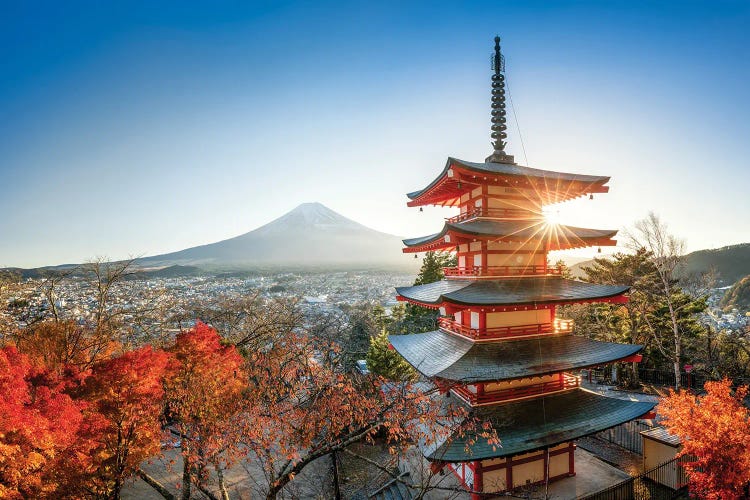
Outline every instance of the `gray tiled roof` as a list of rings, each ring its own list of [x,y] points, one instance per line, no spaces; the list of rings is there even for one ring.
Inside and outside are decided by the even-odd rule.
[[[655,427],[652,429],[639,432],[645,438],[649,438],[671,446],[676,447],[680,446],[681,442],[680,437],[669,433],[666,428],[662,427]]]
[[[455,435],[426,455],[429,459],[453,462],[504,457],[539,450],[601,431],[642,416],[652,410],[656,403],[630,401],[600,396],[584,389],[576,389],[570,391],[532,399],[478,408],[472,412],[481,421],[490,421],[501,442],[499,446],[493,446],[485,439],[472,432],[466,432],[463,436]],[[467,446],[471,453],[467,455]],[[468,444],[475,439],[474,444]]]
[[[512,237],[527,239],[545,239],[553,241],[569,242],[575,244],[589,239],[612,238],[617,234],[618,230],[603,230],[561,225],[547,225],[543,219],[511,220],[499,220],[477,219],[456,223],[445,223],[441,232],[426,236],[415,238],[404,239],[403,243],[409,247],[415,246],[441,239],[449,230],[467,235],[482,236]]]
[[[567,302],[590,299],[601,299],[617,296],[630,290],[627,286],[606,285],[586,283],[554,276],[504,278],[496,280],[443,280],[428,284],[396,288],[397,294],[420,303],[436,305],[445,302],[466,305],[504,305],[554,303]]]
[[[540,179],[548,181],[574,181],[593,184],[604,184],[609,181],[610,177],[577,174],[544,170],[514,164],[496,163],[480,163],[470,162],[449,157],[443,170],[438,177],[423,189],[407,194],[410,199],[414,199],[437,184],[450,168],[453,164],[466,169],[474,171],[480,174],[501,175],[508,175]],[[554,183],[550,183],[550,188],[554,188]]]
[[[574,335],[559,335],[486,343],[475,343],[455,335],[438,330],[426,333],[406,335],[391,335],[389,339],[394,348],[413,366],[427,377],[437,377],[462,382],[495,381],[543,375],[568,370],[578,369],[606,363],[627,357],[640,351],[642,346],[597,341]]]

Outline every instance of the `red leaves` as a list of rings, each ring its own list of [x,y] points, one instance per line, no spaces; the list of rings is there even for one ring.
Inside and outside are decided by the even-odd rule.
[[[180,333],[166,351],[146,347],[93,363],[82,371],[56,357],[52,359],[36,358],[38,369],[13,347],[0,350],[0,497],[80,497],[85,495],[116,497],[126,478],[134,473],[140,463],[161,453],[162,417],[167,412],[181,438],[180,450],[187,465],[186,486],[204,481],[210,467],[221,470],[252,451],[262,464],[272,488],[281,488],[314,459],[362,440],[373,440],[377,432],[395,454],[416,442],[430,444],[440,441],[461,427],[492,438],[490,430],[468,422],[463,408],[442,408],[442,398],[433,398],[412,382],[389,382],[377,377],[351,377],[343,367],[341,349],[335,344],[292,332],[269,340],[242,357],[233,345],[225,345],[215,330],[199,321],[193,329]]]
[[[73,443],[82,420],[81,405],[73,401],[69,396],[58,391],[54,386],[34,385],[29,381],[34,373],[27,357],[21,354],[13,347],[7,347],[0,350],[0,498],[46,497],[56,488],[54,469],[60,463],[59,456]]]
[[[161,424],[164,401],[163,381],[169,357],[165,352],[144,347],[94,365],[90,375],[83,386],[81,397],[90,404],[85,412],[88,425],[84,437],[92,442],[93,448],[90,452],[93,462],[89,488],[104,493],[119,491],[125,479],[134,473],[141,462],[160,452]]]
[[[665,419],[664,424],[671,433],[681,437],[682,443],[681,454],[695,457],[694,461],[688,462],[685,466],[689,474],[689,485],[692,493],[707,500],[729,500],[743,498],[743,489],[750,481],[750,410],[743,406],[743,400],[749,388],[743,387],[732,393],[731,380],[725,379],[720,382],[709,382],[705,384],[706,394],[698,397],[687,391],[672,392],[659,404],[658,411]]]
[[[243,394],[247,387],[247,377],[244,367],[244,361],[233,345],[222,345],[221,338],[215,330],[199,321],[194,328],[179,334],[170,350],[171,358],[168,369],[169,373],[165,384],[170,416],[176,420],[175,424],[183,439],[182,452],[184,458],[200,468],[210,464],[224,467],[237,456],[241,437],[247,421],[241,417],[244,406]]]

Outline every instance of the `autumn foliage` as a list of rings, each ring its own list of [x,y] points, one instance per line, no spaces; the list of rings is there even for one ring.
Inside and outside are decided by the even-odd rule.
[[[239,445],[245,426],[250,424],[243,413],[244,406],[243,393],[247,385],[243,359],[233,345],[222,345],[220,335],[212,328],[199,322],[194,328],[178,335],[173,346],[170,350],[171,358],[166,386],[169,415],[174,421],[174,426],[179,434],[183,463],[182,498],[189,498],[192,483],[202,486],[211,468],[218,474],[221,490],[224,495],[223,470],[233,463],[239,454]]]
[[[719,382],[706,382],[705,387],[706,395],[695,395],[687,391],[673,392],[659,404],[658,411],[664,418],[664,424],[671,433],[680,437],[682,442],[681,454],[690,458],[684,465],[689,476],[690,491],[696,497],[711,500],[729,500],[745,498],[750,480],[750,410],[742,404],[748,393],[748,387],[741,387],[733,391],[730,380],[725,379]]]
[[[80,392],[81,398],[88,403],[84,412],[86,426],[81,436],[93,445],[90,452],[91,466],[87,479],[89,492],[104,497],[118,497],[124,483],[139,467],[142,462],[160,452],[161,428],[164,405],[163,381],[169,357],[165,352],[144,347],[94,365]]]
[[[468,419],[464,407],[444,407],[431,392],[408,381],[388,381],[377,376],[358,376],[347,370],[343,351],[337,343],[295,331],[265,336],[263,342],[243,354],[208,325],[198,322],[194,328],[180,333],[162,349],[147,347],[121,352],[99,348],[106,344],[80,344],[74,324],[39,325],[25,335],[18,346],[0,348],[0,498],[117,499],[130,477],[139,476],[166,498],[173,499],[176,486],[180,497],[187,500],[195,487],[209,498],[217,497],[210,490],[217,487],[222,498],[229,498],[223,472],[242,459],[253,461],[264,475],[262,493],[272,499],[314,460],[335,453],[351,453],[350,444],[380,439],[395,455],[416,443],[432,444],[460,428],[481,434],[487,431]],[[169,473],[182,473],[181,485],[162,485],[140,467],[165,453],[168,449]],[[443,426],[428,425],[441,419]]]
[[[57,472],[64,463],[65,453],[76,441],[83,419],[81,410],[85,403],[75,401],[61,390],[63,386],[54,378],[33,368],[27,356],[22,354],[14,347],[6,347],[0,350],[0,498],[33,498],[54,497],[59,478]]]

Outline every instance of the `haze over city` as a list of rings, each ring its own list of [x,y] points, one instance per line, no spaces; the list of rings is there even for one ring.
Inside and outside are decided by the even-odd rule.
[[[96,256],[155,255],[236,236],[275,219],[301,203],[317,201],[370,228],[401,236],[434,233],[437,208],[408,209],[404,193],[422,188],[442,168],[448,156],[480,162],[491,152],[489,129],[490,38],[502,34],[513,113],[509,114],[509,150],[519,163],[539,168],[612,176],[611,193],[561,205],[560,222],[617,230],[655,210],[692,251],[748,241],[750,224],[747,214],[749,106],[746,96],[750,67],[746,54],[750,5],[745,2],[606,2],[363,3],[227,3],[218,8],[182,3],[152,8],[152,4],[46,3],[3,4],[0,20],[0,117],[0,235],[0,266],[28,267],[84,261]]]

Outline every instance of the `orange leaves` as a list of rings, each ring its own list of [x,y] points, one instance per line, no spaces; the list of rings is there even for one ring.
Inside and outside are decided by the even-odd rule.
[[[287,483],[313,459],[342,449],[358,441],[372,441],[376,435],[385,442],[390,454],[398,454],[416,443],[433,443],[444,439],[466,420],[467,415],[463,408],[444,408],[441,404],[444,398],[434,398],[423,392],[424,388],[410,381],[392,382],[376,376],[355,378],[344,369],[339,349],[334,343],[292,332],[261,350],[248,353],[248,372],[251,382],[248,398],[248,410],[251,414],[252,438],[245,441],[263,465],[272,486],[272,493]]]
[[[690,489],[696,495],[706,499],[727,500],[743,498],[743,489],[750,481],[750,410],[743,406],[743,400],[747,395],[748,387],[742,387],[733,392],[730,380],[705,383],[706,395],[698,396],[686,391],[673,392],[659,404],[658,411],[664,418],[664,425],[682,440],[682,454],[696,458],[685,464],[689,474]]]
[[[125,479],[134,473],[141,462],[159,453],[161,437],[161,418],[164,402],[163,380],[169,357],[165,352],[144,347],[94,365],[81,390],[81,397],[89,403],[85,414],[88,425],[84,437],[89,439],[95,444],[91,452],[93,464],[89,488],[107,494],[114,491],[118,493]]]
[[[239,454],[240,439],[247,424],[244,409],[246,405],[244,395],[247,389],[247,377],[243,359],[233,345],[223,345],[217,332],[199,321],[193,329],[180,333],[169,351],[171,355],[165,387],[169,413],[182,437],[183,443],[182,450],[184,458],[200,468],[210,464],[227,464]]]
[[[21,352],[27,355],[32,365],[42,369],[60,373],[67,368],[73,366],[83,369],[87,368],[98,359],[102,359],[111,356],[119,346],[113,341],[108,333],[96,331],[88,326],[83,326],[72,320],[64,321],[53,321],[49,320],[38,323],[26,329],[17,339],[17,346]]]
[[[459,407],[441,407],[442,398],[434,398],[412,381],[390,382],[376,376],[354,378],[344,369],[343,352],[335,343],[292,332],[268,340],[242,357],[234,346],[225,344],[215,330],[199,321],[193,329],[180,333],[165,351],[145,347],[87,365],[81,372],[67,361],[37,357],[33,362],[13,348],[0,349],[0,497],[26,496],[63,498],[90,495],[115,498],[124,482],[143,461],[160,454],[162,416],[166,414],[181,440],[186,487],[206,480],[208,468],[223,469],[250,452],[263,466],[272,489],[281,489],[313,460],[362,440],[382,439],[394,454],[416,443],[435,444],[455,432],[457,427],[468,428],[466,411]],[[475,426],[479,433],[490,432]]]
[[[35,374],[26,356],[21,354],[13,347],[0,348],[0,498],[47,497],[56,487],[53,471],[65,449],[73,443],[82,420],[80,405],[54,387],[33,384],[32,379]]]

